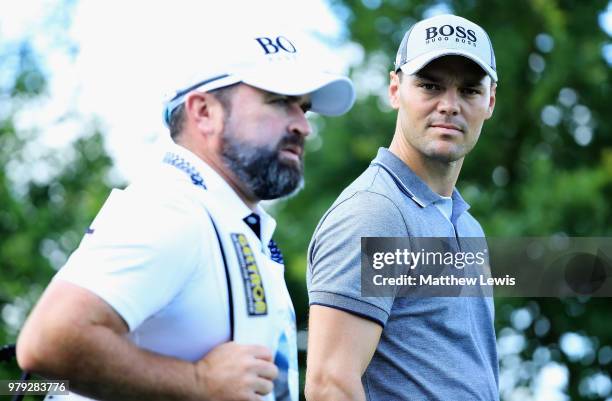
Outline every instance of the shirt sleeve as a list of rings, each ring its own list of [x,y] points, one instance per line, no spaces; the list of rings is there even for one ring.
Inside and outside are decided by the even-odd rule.
[[[333,207],[324,218],[316,230],[310,245],[307,276],[307,281],[310,305],[323,305],[346,311],[373,321],[384,326],[389,316],[394,299],[393,297],[361,297],[361,237],[399,237],[408,235],[407,226],[399,209],[389,198],[377,193],[366,191],[360,191]]]
[[[113,190],[77,248],[54,278],[68,281],[92,292],[108,303],[125,321],[132,331],[146,319],[171,302],[189,280],[201,260],[200,251],[210,239],[206,233],[206,227],[210,225],[205,211],[196,207],[180,194],[141,191],[123,191]]]

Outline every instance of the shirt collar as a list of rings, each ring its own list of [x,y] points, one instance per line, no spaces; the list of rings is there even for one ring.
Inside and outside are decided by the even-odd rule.
[[[453,206],[452,221],[454,225],[459,216],[463,213],[470,209],[470,205],[465,201],[456,188],[454,188],[452,194]]]
[[[441,196],[436,193],[401,160],[389,150],[381,147],[372,163],[381,167],[387,171],[401,190],[421,207],[426,207],[441,199]],[[455,187],[452,194],[453,206],[453,217],[456,218],[471,207],[467,204],[461,196],[458,190]]]
[[[242,200],[234,190],[220,174],[204,161],[189,150],[177,144],[173,143],[168,145],[167,152],[178,156],[188,163],[200,175],[207,190],[214,194],[223,198],[227,210],[231,210],[239,219],[243,220],[253,212],[257,213],[260,217],[261,231],[261,239],[262,243],[267,245],[272,238],[276,225],[276,221],[257,203],[255,210],[251,210]],[[185,180],[189,180],[191,174],[184,173]]]

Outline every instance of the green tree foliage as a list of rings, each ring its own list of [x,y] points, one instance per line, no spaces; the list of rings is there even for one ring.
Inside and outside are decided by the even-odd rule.
[[[0,49],[0,68],[8,77],[0,87],[2,110],[0,122],[0,270],[2,277],[0,281],[0,345],[15,342],[17,333],[27,313],[54,273],[76,247],[82,235],[109,192],[107,176],[112,162],[105,152],[101,135],[94,129],[85,127],[80,137],[70,146],[71,152],[55,152],[49,149],[42,149],[37,142],[40,133],[27,131],[18,128],[17,120],[35,100],[47,97],[46,78],[35,52],[27,42],[14,45],[4,44]],[[0,379],[19,378],[19,372],[15,364],[0,364]],[[43,170],[42,178],[34,173]]]
[[[500,80],[497,92],[497,104],[493,119],[485,123],[479,144],[466,160],[458,185],[489,236],[545,236],[557,234],[572,236],[610,236],[612,231],[612,128],[609,123],[611,85],[609,64],[602,55],[602,47],[612,41],[599,24],[598,17],[608,6],[608,0],[581,1],[561,0],[477,1],[334,0],[330,5],[347,26],[346,38],[360,46],[365,57],[352,68],[351,75],[360,88],[360,95],[354,109],[344,118],[314,120],[319,134],[311,143],[306,162],[306,188],[289,202],[278,205],[279,241],[286,253],[289,281],[301,329],[307,326],[307,295],[303,284],[306,267],[306,247],[318,220],[344,187],[360,174],[374,156],[379,146],[388,146],[394,131],[395,114],[386,104],[386,86],[397,48],[404,33],[411,24],[434,11],[452,12],[478,22],[490,33],[495,49]],[[569,383],[563,391],[573,400],[606,398],[605,378],[610,376],[612,326],[605,323],[610,315],[608,299],[498,299],[496,321],[500,346],[516,344],[511,350],[502,352],[502,386],[504,399],[527,399],[543,366],[569,369]],[[582,355],[570,355],[560,349],[572,339],[588,345]]]

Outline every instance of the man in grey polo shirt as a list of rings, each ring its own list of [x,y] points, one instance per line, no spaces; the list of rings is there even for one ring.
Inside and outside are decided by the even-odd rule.
[[[433,297],[425,298],[361,297],[360,237],[451,237],[460,242],[462,237],[483,237],[484,233],[455,187],[465,157],[476,144],[484,121],[491,117],[494,109],[497,77],[493,50],[489,37],[481,27],[463,18],[451,15],[442,15],[418,22],[406,33],[398,51],[394,70],[390,74],[389,96],[392,107],[398,111],[395,133],[389,149],[381,148],[369,168],[343,192],[322,219],[315,232],[309,249],[307,278],[310,301],[310,314],[306,387],[306,397],[308,401],[343,400],[452,400],[487,401],[498,400],[498,366],[493,319],[493,299],[484,297]]]

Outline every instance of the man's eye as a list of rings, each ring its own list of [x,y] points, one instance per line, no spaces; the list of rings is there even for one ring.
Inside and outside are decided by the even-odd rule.
[[[471,96],[480,94],[480,91],[476,89],[472,88],[464,88],[463,91],[464,94],[469,95]]]
[[[440,89],[439,85],[430,83],[423,83],[419,86],[422,88],[428,91],[438,90]]]
[[[289,99],[285,97],[280,97],[276,98],[273,98],[271,101],[271,103],[279,104],[281,105],[285,105],[289,103]]]

